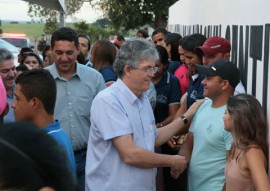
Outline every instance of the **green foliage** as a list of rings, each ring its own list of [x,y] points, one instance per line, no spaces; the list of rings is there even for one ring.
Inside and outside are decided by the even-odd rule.
[[[97,21],[92,24],[92,25],[96,27],[105,28],[107,28],[111,26],[111,23],[109,19],[107,18],[103,18],[101,19],[95,20]]]
[[[164,27],[167,25],[168,13],[168,8],[178,0],[133,0],[122,1],[124,0],[100,0],[95,3],[95,6],[99,7],[110,20],[113,26],[116,29],[124,28],[126,30],[131,29],[135,29],[141,26],[148,24],[155,28],[158,27]]]
[[[100,39],[108,39],[109,36],[113,34],[113,31],[111,30],[106,29],[92,26],[90,26],[88,33],[91,38],[91,41],[94,42]]]
[[[82,21],[78,23],[74,23],[74,27],[76,30],[78,34],[85,34],[88,32],[89,28],[89,25],[84,21]]]
[[[23,33],[27,35],[29,37],[37,37],[43,34],[43,30],[44,24],[38,23],[33,23],[31,24],[2,24],[2,26],[3,32],[8,33]]]
[[[58,22],[59,24],[60,13],[54,10],[37,5],[36,4],[28,3],[29,6],[28,11],[28,15],[33,19],[41,21],[46,23],[44,26],[44,33],[49,34],[57,28],[59,27]],[[90,2],[90,0],[67,0],[65,1],[66,5],[66,12],[65,16],[71,15],[73,14],[81,8],[84,2]]]
[[[97,40],[107,38],[114,33],[113,32],[113,31],[99,27],[97,27],[93,25],[88,24],[84,21],[78,23],[74,23],[72,27],[76,30],[78,34],[86,34],[90,36],[91,40],[91,42],[95,42]]]

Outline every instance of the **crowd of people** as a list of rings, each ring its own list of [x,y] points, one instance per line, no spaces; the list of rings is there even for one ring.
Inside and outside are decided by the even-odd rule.
[[[113,42],[106,38],[92,43],[89,36],[84,34],[78,35],[74,28],[62,27],[53,32],[49,46],[42,38],[38,48],[42,53],[42,58],[30,48],[22,48],[18,57],[19,66],[15,67],[13,55],[7,49],[0,49],[0,168],[0,190],[51,191],[66,190],[75,191],[116,191],[120,190],[165,191],[235,191],[270,190],[270,186],[267,173],[268,161],[268,147],[265,135],[268,129],[266,116],[258,100],[254,97],[246,93],[240,79],[240,72],[236,64],[230,61],[231,43],[224,38],[217,36],[207,38],[201,34],[193,34],[183,37],[177,33],[172,33],[163,28],[157,28],[150,36],[145,29],[138,30],[136,39],[127,40],[119,33],[115,33]]]

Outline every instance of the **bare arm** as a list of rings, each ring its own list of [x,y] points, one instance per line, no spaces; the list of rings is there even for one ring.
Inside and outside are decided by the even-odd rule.
[[[158,129],[158,138],[157,136],[155,145],[158,146],[163,144],[168,141],[171,137],[177,134],[185,125],[182,119],[179,117],[169,124],[163,127]],[[200,101],[197,101],[190,107],[188,111],[186,111],[184,115],[185,115],[189,122],[192,118],[195,113],[199,107],[203,102],[203,100],[198,100]]]
[[[181,156],[177,155],[173,155],[157,154],[139,147],[133,143],[132,137],[129,133],[129,135],[120,136],[113,139],[113,143],[117,150],[121,158],[125,163],[136,166],[142,168],[164,167],[168,167],[175,168],[179,170],[184,169],[186,165],[185,158]]]
[[[187,93],[185,93],[182,97],[180,101],[180,106],[176,113],[175,112],[174,119],[178,118],[181,114],[185,113],[187,109]]]
[[[187,165],[189,162],[191,157],[193,146],[193,133],[191,132],[189,132],[187,136],[187,138],[183,145],[181,146],[178,154],[185,157]],[[179,175],[186,169],[182,169],[182,171],[173,171],[171,174],[172,177],[176,179],[180,176]]]
[[[228,160],[230,155],[230,151],[226,151],[226,158],[228,162]],[[225,180],[222,190],[222,191],[226,191],[226,180]]]
[[[174,116],[177,111],[179,108],[179,104],[172,104],[174,105],[169,105],[168,115],[169,116],[160,123],[158,123],[157,126],[158,128],[168,124],[172,122],[174,120]],[[158,125],[159,124],[159,127]],[[163,125],[160,125],[161,124]]]
[[[178,154],[182,156],[185,156],[187,163],[189,163],[191,156],[193,148],[193,144],[194,140],[193,133],[191,132],[189,132],[187,136],[186,141],[184,143],[181,147]]]
[[[264,154],[262,150],[257,148],[250,148],[245,154],[245,160],[247,164],[247,168],[248,168],[251,174],[253,183],[254,183],[255,189],[257,191],[268,191],[270,190],[270,186],[266,170],[266,160]]]

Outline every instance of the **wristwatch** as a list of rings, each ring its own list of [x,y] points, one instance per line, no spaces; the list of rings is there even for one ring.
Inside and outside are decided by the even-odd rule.
[[[183,120],[184,124],[187,124],[188,122],[188,118],[187,120],[186,116],[182,115],[179,117]]]

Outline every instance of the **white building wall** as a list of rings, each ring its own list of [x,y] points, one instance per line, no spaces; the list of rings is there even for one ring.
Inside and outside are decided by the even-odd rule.
[[[241,76],[245,83],[247,93],[254,95],[262,104],[266,112],[268,123],[270,120],[270,66],[270,54],[269,50],[270,38],[270,0],[260,0],[256,1],[252,0],[180,0],[170,7],[169,12],[168,29],[172,32],[178,32],[183,36],[195,33],[201,33],[206,35],[207,37],[217,35],[227,38],[231,42],[235,52],[233,58],[241,70]],[[256,59],[250,52],[251,49],[261,52],[261,59]],[[251,33],[254,32],[254,27],[261,31],[252,37]],[[263,41],[261,43],[256,42],[257,37]],[[268,142],[270,142],[269,135],[268,131]],[[241,51],[241,45],[243,48]]]

